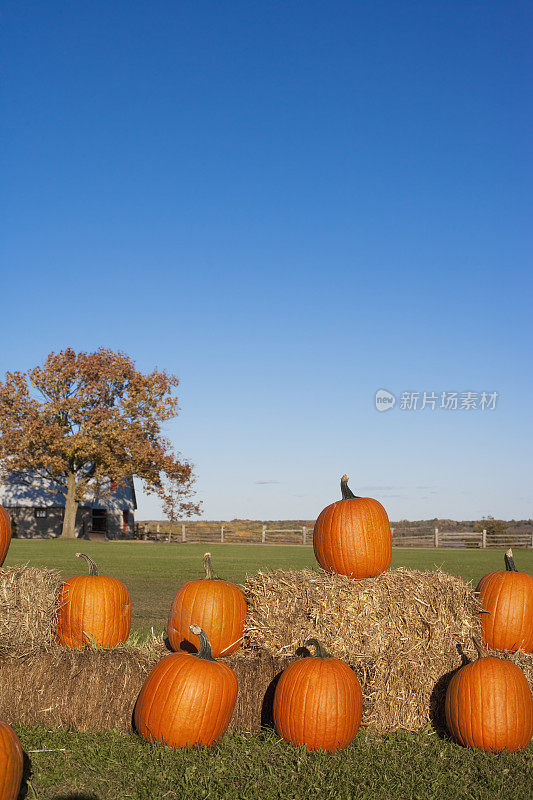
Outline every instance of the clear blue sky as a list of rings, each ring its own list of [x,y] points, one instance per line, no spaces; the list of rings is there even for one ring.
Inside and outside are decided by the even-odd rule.
[[[2,15],[2,295],[0,371],[31,368],[53,350],[109,347],[129,353],[141,369],[164,368],[180,377],[181,416],[167,429],[178,450],[195,463],[206,518],[311,518],[337,496],[339,475],[349,473],[354,491],[380,498],[393,518],[531,517],[531,443],[533,383],[531,376],[532,8],[529,2],[409,2],[237,2],[5,0]],[[499,392],[495,410],[401,410],[402,391]],[[373,393],[383,387],[399,397],[394,409],[378,414]],[[141,498],[138,518],[159,514],[156,503]]]

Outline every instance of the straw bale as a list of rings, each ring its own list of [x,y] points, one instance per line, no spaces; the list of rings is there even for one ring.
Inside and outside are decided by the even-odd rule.
[[[62,580],[58,571],[22,565],[0,569],[0,656],[12,655],[22,657],[52,644],[55,630],[56,596]]]
[[[71,650],[55,647],[20,658],[11,657],[0,660],[0,718],[12,725],[39,725],[49,728],[57,727],[80,731],[131,730],[134,705],[145,678],[157,661],[169,653],[161,642],[155,639],[150,646],[141,648],[119,647],[109,650]],[[243,649],[223,660],[236,672],[239,686],[236,705],[228,730],[258,733],[264,725],[272,725],[272,703],[275,686],[281,672],[294,658],[274,656],[266,651],[255,651]],[[522,654],[512,654],[511,658],[527,672],[531,683],[533,679],[533,657]],[[439,689],[441,706],[446,686],[442,685]]]
[[[93,730],[126,729],[131,726],[132,700],[140,690],[145,676],[158,659],[154,655],[130,648],[119,648],[108,650],[50,648],[42,652],[19,659],[8,658],[0,662],[0,717],[12,724],[41,725],[47,727],[61,727],[76,730]]]
[[[49,728],[58,727],[81,731],[92,730],[131,730],[133,709],[144,680],[155,664],[169,652],[159,640],[154,640],[150,646],[141,648],[119,647],[108,650],[85,649],[73,650],[55,647],[21,658],[0,658],[0,718],[12,725],[41,725]],[[237,673],[239,689],[235,710],[229,726],[230,731],[259,732],[262,724],[271,722],[271,704],[275,679],[290,660],[273,658],[270,654],[240,651],[223,660]]]
[[[363,582],[321,572],[290,572],[260,573],[247,579],[246,590],[249,604],[244,647],[224,660],[235,670],[240,686],[230,730],[258,733],[262,724],[271,724],[271,706],[275,684],[283,668],[290,663],[307,638],[316,637],[333,653],[354,666],[364,688],[364,723],[379,732],[421,728],[430,720],[440,728],[445,690],[452,674],[465,657],[476,658],[471,636],[480,636],[479,601],[469,585],[442,572],[424,573],[399,568]],[[144,679],[158,660],[168,653],[161,638],[141,647],[122,646],[109,650],[68,650],[53,644],[55,596],[61,580],[57,572],[27,567],[14,567],[0,571],[0,695],[0,718],[11,724],[33,724],[77,730],[131,730],[133,708]],[[533,655],[521,653],[504,655],[519,665],[533,684]]]
[[[480,602],[470,584],[441,571],[427,572],[400,568],[385,572],[375,578],[355,581],[346,577],[321,571],[278,571],[253,575],[246,579],[245,590],[249,606],[245,629],[245,646],[264,649],[277,657],[295,654],[308,638],[318,638],[330,653],[348,662],[357,673],[363,688],[363,724],[381,733],[400,729],[417,730],[431,722],[441,728],[443,699],[452,672],[463,663],[464,656],[475,657],[472,636],[480,637]],[[532,680],[531,657],[522,653],[514,656]]]
[[[228,730],[252,733],[259,733],[263,726],[273,726],[272,705],[275,686],[282,671],[294,659],[285,657],[276,657],[265,651],[254,651],[241,649],[224,660],[236,673],[239,686],[235,709]]]

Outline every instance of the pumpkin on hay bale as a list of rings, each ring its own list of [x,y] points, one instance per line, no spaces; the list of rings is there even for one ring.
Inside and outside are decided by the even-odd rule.
[[[390,526],[387,514],[383,506],[375,499],[354,495],[348,485],[349,476],[343,475],[341,479],[341,498],[324,508],[317,519],[314,527],[313,544],[315,556],[321,567],[328,572],[340,574],[356,579],[373,578],[390,567],[392,555],[392,540]]]
[[[490,647],[505,650],[516,650],[520,648],[529,653],[533,653],[533,576],[517,570],[513,557],[512,548],[505,553],[505,570],[499,570],[485,575],[478,584],[477,588],[483,608],[482,617],[482,632],[485,643]]]
[[[258,733],[263,723],[272,721],[272,703],[277,676],[294,659],[297,648],[310,638],[318,638],[331,653],[353,665],[363,688],[363,724],[382,732],[403,728],[418,729],[444,708],[444,697],[451,671],[461,665],[457,642],[469,656],[475,656],[471,637],[480,635],[479,600],[468,584],[442,572],[422,573],[411,570],[392,570],[375,578],[358,581],[321,572],[289,572],[261,573],[247,578],[246,593],[249,604],[244,647],[224,660],[237,673],[239,688],[236,705],[228,730]],[[54,645],[55,599],[62,579],[56,571],[22,566],[0,569],[0,718],[11,724],[36,724],[80,730],[131,730],[133,707],[147,674],[168,652],[160,638],[142,647],[119,647],[108,650],[70,650]],[[520,651],[504,656],[520,666],[533,685],[533,655]]]
[[[144,683],[136,703],[134,713],[135,728],[140,735],[149,741],[161,741],[173,747],[191,747],[196,744],[209,745],[219,740],[226,730],[232,716],[238,691],[238,680],[234,671],[226,664],[213,658],[209,638],[199,626],[192,624],[191,631],[199,640],[200,644],[197,654],[172,652],[156,664]]]
[[[361,721],[362,696],[360,684],[355,674],[346,663],[331,656],[315,638],[304,642],[307,648],[314,646],[316,653],[312,656],[294,661],[282,672],[275,688],[273,706],[273,719],[276,730],[281,737],[295,745],[304,745],[311,750],[321,749],[330,752],[346,747],[355,737]]]
[[[363,724],[381,733],[402,729],[417,730],[432,722],[439,727],[444,727],[444,697],[451,674],[462,662],[458,646],[464,654],[474,655],[472,639],[480,636],[480,602],[469,583],[441,571],[427,572],[401,568],[385,572],[374,578],[353,581],[345,576],[314,571],[278,571],[253,575],[247,578],[245,587],[248,603],[248,613],[245,625],[245,647],[263,648],[276,657],[293,656],[306,639],[317,638],[331,654],[349,663],[354,669],[361,683],[363,694]],[[533,678],[533,657],[520,652],[508,657],[520,665],[531,682]]]
[[[455,740],[464,746],[497,752],[504,750],[511,751],[527,746],[533,734],[533,699],[531,689],[523,672],[517,665],[507,660],[492,656],[474,639],[479,658],[465,665],[453,675],[446,692],[445,709],[446,722],[450,733]]]
[[[190,632],[190,624],[195,624],[204,630],[210,641],[213,656],[217,658],[230,655],[241,647],[244,623],[247,611],[245,596],[239,586],[232,582],[215,577],[211,563],[211,555],[208,551],[204,556],[205,578],[198,580],[189,580],[181,586],[175,596],[169,614],[167,630],[168,638],[171,648],[175,651],[197,652],[200,644],[199,638]]]
[[[11,529],[11,523],[9,515],[3,506],[0,505],[0,566],[2,566],[7,554],[11,541],[12,532]]]
[[[94,560],[84,553],[75,553],[76,557],[84,559],[89,567],[89,575],[76,575],[63,582],[57,596],[57,624],[56,637],[57,643],[73,649],[82,648],[88,644],[104,648],[111,648],[123,643],[128,639],[131,620],[131,600],[126,586],[117,578],[101,574]]]

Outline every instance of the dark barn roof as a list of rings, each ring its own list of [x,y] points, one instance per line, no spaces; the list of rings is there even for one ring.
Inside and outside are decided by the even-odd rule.
[[[46,508],[65,506],[65,496],[60,490],[59,486],[50,479],[42,477],[36,473],[29,476],[24,476],[24,482],[19,482],[15,476],[10,476],[0,484],[0,504],[6,508],[21,507]],[[96,487],[96,492],[90,491],[88,498],[80,503],[80,507],[121,511],[126,510],[134,511],[137,507],[135,491],[132,478],[124,485],[117,484],[113,485],[111,479],[107,478]]]

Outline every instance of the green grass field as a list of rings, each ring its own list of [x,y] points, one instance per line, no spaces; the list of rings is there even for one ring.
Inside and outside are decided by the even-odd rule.
[[[517,753],[492,754],[464,749],[431,731],[375,736],[361,729],[352,745],[338,754],[310,753],[282,742],[272,730],[260,736],[228,735],[215,747],[179,751],[143,741],[136,734],[72,732],[27,727],[16,728],[26,753],[25,781],[19,800],[189,800],[337,800],[494,800],[524,800],[531,798],[533,781],[533,745]],[[102,572],[123,579],[131,592],[133,607],[132,629],[142,636],[165,628],[169,606],[178,587],[187,579],[202,577],[202,558],[206,545],[67,542],[14,540],[5,565],[25,563],[58,569],[64,577],[86,571],[83,564],[73,556],[81,548],[97,561]],[[208,546],[218,575],[239,582],[257,570],[317,568],[311,547],[213,545]],[[503,567],[503,550],[395,550],[392,567],[405,566],[429,571],[437,567],[476,583],[485,573]],[[518,569],[533,572],[533,550],[516,550]]]
[[[170,605],[179,586],[187,580],[203,577],[202,557],[207,548],[211,551],[214,569],[219,576],[242,584],[247,574],[276,569],[318,569],[312,548],[299,546],[139,543],[96,543],[83,541],[39,540],[12,540],[5,566],[23,563],[57,569],[64,578],[87,571],[84,564],[74,554],[81,549],[96,561],[102,573],[120,578],[127,586],[131,596],[133,609],[132,630],[144,636],[149,634],[153,626],[156,634],[165,628]],[[406,550],[398,549],[393,551],[392,567],[403,566],[424,570],[439,568],[473,582],[474,587],[481,577],[492,570],[503,569],[503,550]],[[515,552],[518,569],[533,572],[533,549]]]
[[[28,775],[27,800],[201,800],[430,800],[530,800],[533,781],[533,746],[512,754],[491,754],[464,749],[448,740],[426,733],[373,736],[361,730],[348,748],[335,754],[315,753],[287,744],[270,731],[261,736],[234,735],[225,737],[216,747],[175,750],[156,744],[148,744],[135,735],[72,733],[26,728],[18,731],[25,750],[66,748],[64,752],[31,753],[31,771]]]

